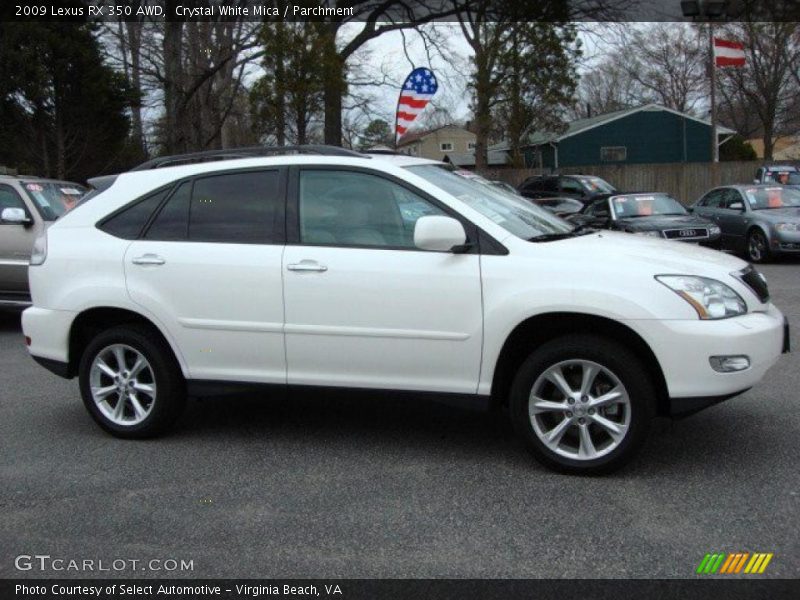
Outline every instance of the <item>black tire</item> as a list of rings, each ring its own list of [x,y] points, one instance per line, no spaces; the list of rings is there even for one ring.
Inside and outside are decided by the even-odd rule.
[[[759,229],[754,229],[749,232],[747,237],[745,250],[748,260],[754,263],[764,263],[770,261],[772,257],[767,239],[763,232]]]
[[[79,366],[79,384],[84,404],[92,417],[102,429],[118,438],[139,439],[154,437],[168,429],[182,413],[186,399],[186,385],[180,368],[171,349],[156,330],[151,327],[135,324],[111,328],[97,335],[87,346],[81,358]],[[142,355],[148,362],[156,388],[156,394],[149,406],[149,412],[145,418],[139,422],[131,425],[118,424],[109,419],[99,408],[92,395],[90,373],[93,361],[105,349],[114,345],[123,345]]]
[[[567,335],[546,343],[532,353],[522,364],[518,370],[510,391],[510,414],[514,428],[528,449],[539,462],[551,469],[565,473],[586,475],[609,473],[622,467],[630,461],[640,449],[646,439],[655,410],[656,398],[654,388],[643,365],[633,352],[623,345],[602,337],[591,335]],[[589,361],[601,366],[617,378],[627,392],[629,404],[625,407],[613,410],[629,411],[626,432],[613,450],[610,435],[603,451],[608,452],[594,459],[582,458],[571,458],[558,453],[544,443],[536,432],[529,411],[529,399],[535,383],[550,368],[563,362],[573,360]],[[568,428],[564,438],[574,437],[578,445],[580,429],[577,424]],[[603,436],[602,429],[591,423],[585,428]],[[554,411],[553,418],[557,420],[561,414]],[[563,419],[569,414],[571,418],[579,413],[565,413]],[[600,409],[594,409],[600,417]],[[585,423],[593,418],[587,416]]]

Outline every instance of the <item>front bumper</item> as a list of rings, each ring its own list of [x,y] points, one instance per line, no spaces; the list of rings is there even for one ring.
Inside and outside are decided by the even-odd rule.
[[[777,308],[769,304],[764,312],[753,312],[737,317],[712,321],[692,320],[653,320],[628,322],[650,345],[660,365],[666,381],[668,396],[685,412],[694,405],[708,405],[743,392],[758,383],[788,348],[788,325],[785,318]],[[749,357],[750,365],[746,370],[724,373],[715,371],[709,361],[710,356],[743,355]]]

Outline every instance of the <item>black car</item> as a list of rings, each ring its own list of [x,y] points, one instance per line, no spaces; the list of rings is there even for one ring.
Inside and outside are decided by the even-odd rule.
[[[553,197],[551,198],[543,198],[529,199],[535,204],[559,216],[565,217],[582,211],[585,205],[580,201],[573,198],[559,197]]]
[[[664,193],[632,193],[614,195],[589,203],[581,213],[570,216],[566,219],[576,224],[622,231],[637,234],[688,242],[694,242],[713,247],[719,247],[721,232],[719,226],[707,219],[689,213],[680,202]]]
[[[519,194],[531,199],[554,197],[565,197],[577,199],[585,204],[601,197],[606,197],[611,194],[619,192],[611,184],[599,177],[587,175],[544,175],[527,178],[518,188]]]

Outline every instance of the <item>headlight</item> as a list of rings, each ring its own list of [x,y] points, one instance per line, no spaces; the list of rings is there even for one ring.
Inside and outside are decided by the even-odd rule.
[[[634,231],[633,233],[637,235],[640,235],[652,237],[662,237],[662,235],[660,231]]]
[[[721,233],[721,229],[718,225],[713,225],[708,228],[709,234],[710,235],[716,235]]]
[[[746,313],[747,307],[743,299],[730,287],[719,281],[703,277],[683,275],[660,275],[655,278],[674,291],[691,305],[696,311],[700,319],[718,319],[736,316]]]
[[[777,223],[775,226],[775,230],[783,232],[795,232],[800,231],[800,224],[796,223]]]
[[[46,229],[35,239],[30,260],[30,266],[36,266],[41,265],[45,262],[47,255],[47,231]]]

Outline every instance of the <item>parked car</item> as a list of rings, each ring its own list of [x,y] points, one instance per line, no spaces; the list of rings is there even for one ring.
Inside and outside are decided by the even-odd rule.
[[[551,197],[567,197],[579,200],[585,204],[599,198],[618,192],[616,188],[606,181],[599,177],[587,175],[546,175],[544,176],[535,176],[527,179],[519,186],[518,190],[521,195],[533,199]]]
[[[27,273],[29,260],[35,239],[53,222],[77,203],[86,190],[84,186],[71,182],[23,176],[0,175],[0,308],[29,306],[30,302]]]
[[[679,241],[700,243],[705,246],[718,247],[720,242],[721,230],[714,222],[697,215],[693,215],[678,201],[666,194],[660,193],[634,193],[611,196],[588,204],[581,213],[572,215],[567,219],[578,224]]]
[[[559,216],[565,217],[571,215],[581,212],[585,207],[584,203],[573,198],[556,197],[552,198],[544,198],[530,199],[530,201],[543,208]]]
[[[612,232],[579,229],[523,199],[450,172],[439,162],[406,156],[368,157],[338,147],[250,148],[251,158],[231,158],[231,150],[157,159],[121,175],[92,182],[98,192],[39,235],[31,258],[30,281],[35,305],[23,313],[22,324],[29,352],[37,362],[65,378],[77,377],[86,410],[103,429],[122,438],[143,438],[164,432],[179,415],[188,394],[207,394],[249,385],[264,391],[289,386],[379,389],[508,403],[512,422],[529,449],[546,466],[569,472],[602,472],[618,468],[635,455],[646,436],[652,416],[688,414],[752,388],[788,347],[788,323],[770,300],[766,282],[749,264],[735,257],[692,246]]]
[[[797,184],[800,173],[796,167],[791,165],[767,165],[757,169],[753,183],[759,184],[766,183]],[[790,177],[793,181],[789,181]]]
[[[782,254],[800,255],[800,189],[772,184],[756,185],[735,185],[716,188],[706,193],[693,207],[694,214],[714,220],[722,231],[722,247],[744,254],[751,262],[760,263]]]
[[[518,194],[517,190],[511,185],[506,182],[499,180],[491,180],[490,183],[495,186],[508,192],[514,194]]]

